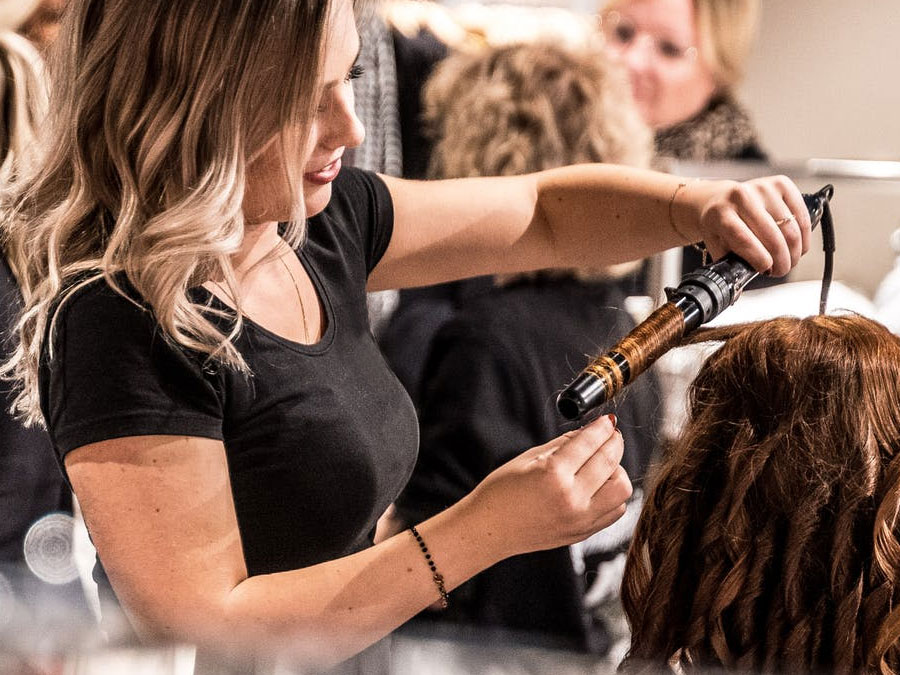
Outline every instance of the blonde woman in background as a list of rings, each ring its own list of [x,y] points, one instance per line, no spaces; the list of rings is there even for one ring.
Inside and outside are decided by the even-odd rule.
[[[450,319],[439,328],[429,344],[409,344],[409,351],[427,351],[420,395],[420,453],[414,472],[396,505],[400,521],[415,523],[465,496],[491,471],[519,454],[521,445],[539,445],[573,428],[556,413],[553,402],[560,387],[572,379],[585,355],[616,341],[635,326],[623,308],[624,298],[612,269],[572,269],[505,276],[461,301]],[[436,139],[431,171],[432,177],[514,176],[576,163],[605,162],[647,167],[652,155],[652,136],[635,111],[625,77],[598,49],[566,49],[553,44],[539,43],[484,49],[474,54],[455,54],[440,64],[425,89],[426,120]],[[610,647],[609,626],[591,614],[585,603],[586,588],[598,574],[597,563],[624,553],[630,531],[572,548],[562,547],[509,558],[479,575],[455,592],[453,607],[437,618],[484,629],[500,629],[499,640],[604,654]],[[634,484],[639,484],[656,445],[656,416],[660,400],[652,377],[639,380],[613,410],[626,445],[622,463]]]
[[[766,157],[751,119],[737,98],[737,89],[743,77],[746,62],[755,34],[759,5],[758,0],[611,0],[600,14],[600,23],[605,39],[606,52],[629,72],[634,98],[645,122],[655,131],[656,151],[663,163],[668,159],[696,162],[734,161],[765,161]],[[684,247],[681,272],[689,272],[703,263],[703,256],[695,247]],[[760,276],[749,288],[769,286],[780,281]]]
[[[113,590],[139,635],[250,651],[283,647],[299,660],[373,673],[387,671],[386,634],[464,581],[504,557],[576,542],[620,518],[632,488],[620,465],[624,444],[607,417],[520,455],[487,477],[469,496],[410,531],[374,543],[373,526],[401,489],[416,459],[417,425],[414,410],[381,356],[367,325],[365,291],[558,266],[604,266],[700,238],[719,256],[732,248],[759,269],[785,275],[808,246],[810,223],[800,193],[787,178],[682,184],[674,177],[632,168],[586,165],[515,177],[410,182],[340,167],[343,151],[360,143],[364,132],[354,114],[352,91],[359,41],[350,0],[240,0],[137,3],[132,0],[74,0],[51,53],[54,93],[42,167],[20,187],[4,226],[26,301],[19,350],[7,366],[24,388],[17,408],[32,421],[45,420],[102,562],[97,572],[107,598]]]
[[[743,77],[746,62],[755,34],[759,0],[612,0],[603,9],[600,18],[607,53],[626,68],[630,76],[633,95],[644,120],[656,132],[657,152],[664,157],[695,161],[738,160],[763,160],[765,156],[750,118],[737,99],[736,90]]]

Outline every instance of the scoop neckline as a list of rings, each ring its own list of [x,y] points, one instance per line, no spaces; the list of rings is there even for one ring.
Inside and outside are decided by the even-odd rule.
[[[323,354],[328,351],[334,341],[335,331],[335,315],[330,297],[318,271],[303,249],[292,249],[311,279],[323,311],[326,322],[325,332],[317,342],[308,344],[291,340],[276,333],[244,315],[243,322],[245,326],[291,350],[309,355]],[[216,304],[233,312],[234,308],[230,306],[209,290],[201,286]]]

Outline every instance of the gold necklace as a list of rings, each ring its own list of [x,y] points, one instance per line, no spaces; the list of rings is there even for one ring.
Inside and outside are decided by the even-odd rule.
[[[310,344],[309,329],[308,330],[307,318],[301,292],[297,281],[290,268],[284,260],[284,255],[278,258],[287,272],[291,280],[296,292],[300,306],[303,324],[304,338],[304,344]]]

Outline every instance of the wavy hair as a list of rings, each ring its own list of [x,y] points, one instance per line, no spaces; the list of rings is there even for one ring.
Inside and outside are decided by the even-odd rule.
[[[450,178],[477,176],[518,175],[576,163],[605,162],[647,167],[652,155],[652,136],[633,106],[627,81],[598,48],[568,49],[552,44],[540,43],[489,47],[473,53],[456,53],[437,66],[423,93],[425,123],[436,140],[429,171],[431,177]]]
[[[179,0],[175,2],[144,2],[137,0],[81,0],[70,4],[49,59],[53,84],[49,125],[42,130],[43,162],[5,206],[4,244],[22,286],[26,307],[19,326],[20,346],[3,371],[24,385],[15,407],[31,421],[39,420],[37,373],[43,342],[58,307],[74,290],[101,277],[122,294],[124,278],[151,310],[167,339],[245,372],[246,365],[230,340],[241,328],[240,300],[230,257],[240,248],[244,230],[243,204],[247,166],[274,137],[285,158],[301,157],[317,103],[330,7],[330,0]],[[221,279],[237,303],[237,322],[227,336],[210,321],[210,308],[193,302],[187,290],[210,278]],[[285,173],[296,199],[292,221],[283,237],[294,245],[302,238],[304,217],[300,171],[285,161]]]
[[[785,318],[749,325],[713,329],[692,340],[726,340],[706,362],[690,390],[689,421],[683,434],[666,450],[646,500],[628,556],[623,584],[623,601],[632,632],[631,650],[621,668],[628,672],[654,672],[672,665],[683,670],[727,669],[795,673],[900,672],[900,457],[900,339],[881,325],[859,316],[817,316],[803,319]]]

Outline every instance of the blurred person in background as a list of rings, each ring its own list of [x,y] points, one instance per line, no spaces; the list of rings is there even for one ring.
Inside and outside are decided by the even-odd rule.
[[[10,411],[18,391],[10,381],[4,379],[0,384],[0,617],[15,616],[20,626],[43,612],[42,603],[63,600],[83,606],[71,556],[71,495],[57,463],[49,437],[43,429],[25,427]],[[43,64],[36,48],[16,31],[29,14],[29,8],[19,0],[1,0],[0,5],[0,190],[7,190],[18,175],[28,170],[47,106],[47,86]],[[16,348],[14,328],[23,304],[19,287],[7,259],[10,242],[3,239],[0,244],[0,359],[7,360]],[[12,591],[12,596],[4,595],[3,590]],[[9,582],[9,587],[4,589],[3,579]]]
[[[757,132],[748,113],[738,101],[737,89],[744,75],[746,61],[755,36],[759,7],[758,0],[613,0],[604,7],[599,18],[607,54],[628,70],[633,95],[643,119],[655,131],[656,151],[661,162],[670,159],[694,162],[737,161],[765,161],[767,157],[760,144]],[[682,273],[689,272],[704,263],[704,256],[697,247],[689,246],[683,249]],[[778,282],[760,276],[750,288],[757,288]]]
[[[736,90],[744,75],[745,65],[755,34],[759,0],[612,0],[603,10],[600,19],[607,54],[626,68],[629,74],[634,98],[644,120],[655,132],[657,153],[662,157],[693,161],[746,160],[764,160],[766,156],[760,146],[757,133],[746,111],[738,102]]]
[[[644,672],[889,673],[900,673],[900,339],[878,323],[857,315],[787,318],[696,332],[688,342],[722,341],[691,385],[688,423],[651,473],[650,484],[628,557],[621,594],[632,631],[630,654],[621,668],[625,673]]]
[[[420,342],[415,332],[406,334],[406,353],[419,362],[421,351],[427,352],[420,393],[420,455],[410,481],[397,502],[397,529],[433,515],[468,494],[491,471],[519,454],[521,445],[541,444],[572,428],[555,412],[554,393],[574,376],[576,367],[601,344],[611,344],[633,328],[615,278],[619,269],[608,268],[544,271],[490,278],[489,286],[462,303],[431,340]],[[635,111],[624,75],[597,49],[570,50],[543,43],[484,48],[475,54],[455,53],[438,66],[425,88],[426,121],[436,141],[429,174],[434,178],[519,175],[576,163],[607,162],[647,167],[652,155],[652,136]],[[586,578],[597,575],[596,564],[585,569],[584,551],[589,550],[600,560],[614,559],[627,546],[627,533],[616,542],[572,549],[564,547],[509,558],[480,574],[455,592],[453,606],[439,618],[462,624],[503,629],[500,636],[533,644],[602,653],[611,645],[604,626],[585,607]],[[637,486],[656,444],[655,418],[660,402],[652,377],[640,379],[614,409],[627,448],[621,463]],[[418,315],[426,315],[431,304],[424,302]]]
[[[421,91],[435,64],[446,56],[448,48],[426,25],[417,25],[408,34],[394,26],[390,15],[384,16],[380,11],[366,11],[360,21],[361,52],[358,63],[368,76],[353,80],[356,113],[366,130],[365,138],[359,147],[346,152],[348,165],[388,175],[412,179],[425,179],[432,143],[423,133]],[[400,290],[384,290],[367,294],[370,323],[374,334],[380,338],[389,317],[399,302]]]

